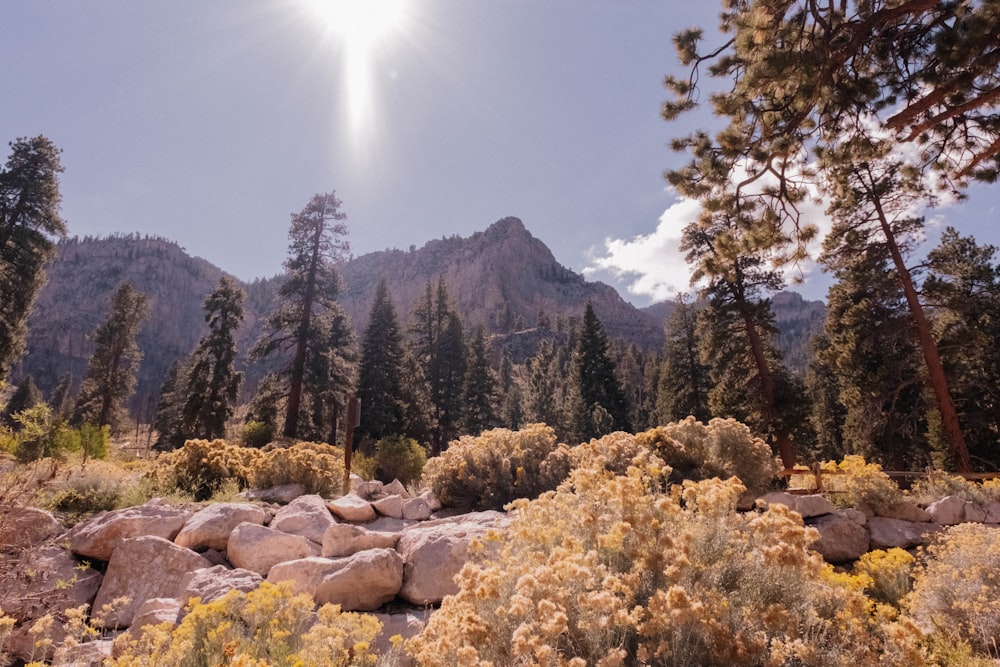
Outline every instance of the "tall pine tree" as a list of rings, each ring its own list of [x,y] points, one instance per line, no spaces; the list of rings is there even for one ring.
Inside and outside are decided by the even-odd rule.
[[[464,400],[462,418],[462,425],[466,434],[477,435],[484,431],[499,426],[495,408],[496,400],[496,382],[493,371],[490,365],[484,328],[480,324],[468,348],[468,365],[464,381]]]
[[[579,337],[572,359],[570,382],[571,397],[568,401],[570,435],[581,442],[616,431],[631,431],[628,406],[623,392],[615,375],[615,366],[608,353],[608,341],[600,321],[594,312],[592,305],[589,301],[586,306]]]
[[[697,331],[697,308],[681,298],[667,322],[665,329],[666,335],[660,372],[657,401],[657,414],[659,423],[666,424],[683,419],[690,415],[706,423],[710,417],[708,395],[710,388],[709,367],[701,361]]]
[[[371,453],[371,446],[378,440],[386,436],[402,434],[404,423],[404,407],[402,381],[403,367],[403,357],[402,336],[394,305],[386,282],[383,278],[378,284],[368,323],[363,336],[357,395],[361,402],[360,426],[354,431],[357,441]]]

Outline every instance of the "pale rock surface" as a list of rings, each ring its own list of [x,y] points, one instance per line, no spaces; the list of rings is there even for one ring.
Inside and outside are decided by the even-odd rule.
[[[422,497],[416,497],[404,501],[402,505],[402,519],[409,520],[424,521],[430,519],[432,512],[431,508],[426,498]]]
[[[61,647],[56,650],[52,663],[53,667],[101,667],[112,654],[113,646],[113,640],[108,639],[104,640],[99,639],[92,641]]]
[[[402,585],[403,571],[403,561],[398,553],[391,549],[370,549],[346,558],[331,559],[316,557],[281,563],[273,567],[267,577],[268,582],[292,581],[297,593],[305,592],[311,594],[318,605],[329,603],[340,605],[344,611],[368,611],[377,609],[397,596]]]
[[[368,501],[353,493],[350,493],[328,502],[327,506],[331,512],[341,520],[354,523],[363,523],[371,521],[376,518],[376,512]]]
[[[365,482],[365,480],[357,474],[351,473],[349,476],[349,481],[352,491],[356,491],[359,486]]]
[[[468,560],[468,547],[472,540],[483,536],[492,528],[503,529],[510,523],[504,514],[497,512],[479,512],[452,518],[435,520],[414,526],[404,531],[397,546],[405,564],[402,597],[413,604],[421,606],[440,602],[444,597],[458,592],[454,578]]]
[[[939,531],[940,527],[932,523],[920,522],[909,522],[897,519],[876,516],[869,519],[868,524],[870,543],[870,549],[886,549],[897,547],[905,549],[924,544],[929,534]]]
[[[105,561],[110,560],[116,547],[125,540],[136,537],[153,536],[172,541],[193,513],[186,509],[164,504],[156,498],[142,505],[109,512],[103,512],[73,527],[66,535],[71,550],[80,556]]]
[[[986,515],[984,522],[992,524],[1000,524],[1000,502],[992,502],[986,504],[983,508]]]
[[[828,563],[837,564],[859,559],[869,548],[869,535],[867,529],[850,518],[838,513],[833,513],[812,518],[807,523],[819,531],[820,538],[811,545]]]
[[[387,495],[398,495],[405,499],[410,497],[410,495],[406,488],[398,479],[395,479],[391,482],[384,485],[383,492]]]
[[[380,497],[383,492],[383,482],[376,480],[371,481],[365,481],[359,484],[354,489],[354,493],[363,499],[370,501]]]
[[[42,509],[28,506],[13,506],[0,514],[0,550],[17,550],[37,546],[46,540],[61,534],[65,531],[65,527],[52,513]]]
[[[387,655],[392,648],[392,637],[398,635],[404,640],[411,639],[420,633],[429,621],[434,610],[425,608],[401,613],[374,613],[373,616],[382,623],[382,629],[374,639],[373,647],[378,655]],[[398,667],[407,667],[413,664],[412,658],[404,654],[399,655]]]
[[[275,530],[304,537],[318,544],[322,542],[323,535],[328,527],[336,522],[327,507],[327,503],[321,496],[314,494],[300,496],[278,511],[268,526]]]
[[[967,523],[986,523],[987,513],[985,508],[974,502],[966,501],[963,513],[963,521]]]
[[[898,501],[888,508],[884,508],[876,512],[877,515],[886,518],[895,519],[917,523],[926,522],[932,522],[932,517],[928,512],[918,506],[913,500],[907,499],[903,499]]]
[[[431,489],[423,489],[418,496],[426,501],[432,512],[436,512],[442,510],[442,505],[439,499],[435,495]]]
[[[768,504],[782,504],[801,515],[804,519],[834,513],[836,510],[832,503],[820,494],[798,495],[785,492],[770,492],[761,499]]]
[[[306,494],[306,487],[300,483],[290,483],[264,489],[257,489],[249,490],[240,495],[248,499],[253,500],[260,500],[264,502],[287,504],[299,497]]]
[[[255,572],[266,577],[271,568],[278,563],[317,555],[321,552],[319,545],[300,535],[296,535],[251,523],[244,523],[236,527],[230,535],[227,547],[227,555],[233,566]]]
[[[333,558],[349,556],[364,550],[386,548],[395,549],[400,537],[398,533],[372,531],[360,526],[344,523],[338,523],[329,527],[324,535],[322,543],[322,556],[326,558]]]
[[[244,503],[217,503],[208,506],[194,514],[185,524],[174,540],[176,544],[198,551],[209,549],[225,551],[230,533],[240,524],[245,522],[263,525],[267,518],[267,512],[260,506]]]
[[[153,598],[174,598],[182,591],[182,583],[189,572],[211,566],[208,561],[191,550],[177,545],[160,536],[143,536],[124,540],[115,550],[109,562],[103,582],[94,602],[94,608],[101,609],[103,605],[112,603],[117,598],[126,597],[130,600],[124,604],[115,604],[105,619],[105,628],[126,627],[131,624],[137,611],[146,600]]]
[[[953,496],[946,496],[928,505],[927,512],[935,523],[947,526],[962,523],[965,511],[966,501],[960,497],[952,495]]]
[[[149,625],[155,625],[166,622],[177,625],[184,607],[179,599],[172,598],[149,598],[137,610],[128,631],[132,636],[136,636],[136,632]]]
[[[860,526],[867,526],[868,516],[863,512],[853,508],[848,508],[837,510],[837,514],[853,521]]]
[[[420,522],[412,520],[405,520],[400,518],[386,517],[382,516],[371,522],[366,523],[364,527],[369,531],[394,533],[403,531],[405,529],[419,524]]]
[[[394,494],[372,501],[373,507],[380,515],[399,519],[403,519],[403,510],[404,498],[400,495]]]
[[[222,597],[231,590],[238,590],[245,593],[255,590],[263,581],[263,577],[256,572],[240,568],[230,569],[221,565],[217,565],[212,567],[196,570],[187,574],[181,582],[182,592],[178,598],[182,605],[187,605],[191,599],[197,597],[203,603],[212,602]]]

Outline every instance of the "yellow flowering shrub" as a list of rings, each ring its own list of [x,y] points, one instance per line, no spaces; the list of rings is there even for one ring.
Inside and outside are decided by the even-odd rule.
[[[1000,528],[970,523],[956,525],[945,530],[926,551],[926,559],[923,565],[917,568],[912,593],[904,600],[911,616],[926,633],[941,630],[954,633],[981,652],[997,651],[994,639],[1000,635]]]
[[[128,641],[117,658],[105,663],[112,667],[144,667],[151,664],[160,667],[200,667],[204,665],[237,665],[261,667],[322,667],[373,666],[377,662],[370,645],[382,626],[372,615],[341,612],[338,606],[324,605],[315,615],[312,597],[305,594],[293,594],[290,581],[275,585],[265,582],[255,591],[244,593],[235,590],[208,604],[193,603],[180,624],[174,628],[167,624],[145,629],[139,639]]]
[[[194,439],[186,441],[182,448],[160,455],[158,459],[158,468],[153,475],[167,480],[178,488],[194,494],[196,499],[205,500],[226,480],[235,479],[243,489],[249,485],[249,478],[255,462],[263,454],[258,450],[234,445],[220,439],[211,441]]]
[[[898,608],[902,599],[909,593],[912,587],[912,575],[916,560],[912,555],[900,548],[893,548],[886,550],[874,550],[865,554],[855,563],[854,570],[855,575],[863,575],[867,577],[865,592],[875,600]]]
[[[263,453],[254,459],[249,471],[249,483],[255,488],[267,488],[283,484],[296,482],[304,485],[308,493],[318,494],[327,497],[340,496],[343,490],[344,476],[344,452],[342,448],[323,443],[299,442],[290,447],[273,449]]]
[[[441,455],[428,460],[423,470],[421,485],[432,489],[443,504],[450,507],[481,510],[492,509],[498,510],[514,499],[535,497],[541,492],[555,488],[565,477],[569,470],[568,448],[558,443],[553,429],[543,424],[529,424],[520,430],[494,429],[477,436],[464,436],[453,442]]]
[[[407,645],[422,666],[484,665],[727,665],[923,665],[916,642],[919,633],[905,623],[877,623],[868,612],[868,601],[859,591],[844,584],[809,546],[818,536],[796,515],[780,504],[760,513],[736,513],[735,504],[745,489],[737,479],[702,481],[666,486],[672,471],[659,457],[649,452],[635,456],[625,474],[616,476],[602,456],[574,470],[562,485],[532,501],[515,501],[515,519],[504,537],[490,535],[478,547],[479,555],[458,574],[459,592],[445,599],[422,633]]]
[[[874,463],[867,463],[862,456],[848,455],[839,463],[831,461],[822,464],[825,470],[839,473],[824,476],[824,487],[830,494],[831,500],[840,506],[851,507],[867,507],[876,512],[887,509],[898,503],[904,496],[896,483],[882,471],[881,465]]]
[[[649,430],[636,436],[640,444],[648,447],[675,470],[674,479],[708,479],[714,477],[738,477],[750,491],[759,492],[768,488],[781,468],[769,445],[759,438],[754,436],[747,426],[733,419],[713,419],[706,425],[693,417],[689,417],[681,421]]]
[[[941,471],[933,471],[927,477],[917,480],[911,488],[910,493],[921,502],[930,503],[947,496],[957,496],[965,500],[980,503],[990,502],[990,495],[983,485],[966,479],[958,475],[951,474]]]

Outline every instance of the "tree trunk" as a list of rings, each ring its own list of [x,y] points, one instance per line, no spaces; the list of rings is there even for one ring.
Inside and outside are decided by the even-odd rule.
[[[322,212],[319,218],[313,240],[312,255],[306,285],[306,290],[303,300],[302,312],[296,344],[296,351],[290,371],[289,391],[286,412],[283,435],[290,438],[297,438],[298,426],[307,349],[307,341],[309,333],[314,298],[316,277],[323,229]]]

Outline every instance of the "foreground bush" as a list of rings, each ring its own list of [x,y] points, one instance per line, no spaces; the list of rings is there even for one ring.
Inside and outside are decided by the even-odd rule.
[[[372,641],[382,626],[372,615],[341,612],[338,606],[324,605],[315,616],[312,597],[304,594],[295,595],[289,582],[276,585],[265,582],[255,591],[244,593],[234,590],[218,600],[207,604],[193,604],[190,611],[176,628],[164,625],[146,629],[141,638],[128,644],[118,659],[106,663],[114,667],[144,667],[151,664],[160,667],[181,667],[203,665],[241,665],[260,667],[289,667],[300,665],[314,667],[339,667],[376,664],[376,657],[371,648]]]
[[[446,599],[423,633],[410,644],[421,665],[713,665],[920,665],[919,636],[913,626],[872,617],[868,600],[833,572],[810,547],[817,533],[803,526],[800,517],[779,504],[762,513],[736,513],[735,502],[745,489],[737,480],[689,482],[666,489],[672,470],[649,452],[634,459],[626,475],[615,476],[602,456],[574,471],[561,487],[534,500],[514,503],[518,513],[505,539],[486,540],[480,559],[466,566],[458,577],[461,592]]]
[[[421,484],[432,489],[444,505],[461,509],[498,510],[515,499],[536,497],[541,492],[553,489],[563,480],[568,472],[568,457],[564,454],[549,461],[550,455],[566,445],[558,445],[554,430],[543,424],[529,424],[523,430],[494,429],[477,436],[464,436],[454,442],[440,456],[431,458],[424,468]]]
[[[906,600],[910,614],[925,632],[941,631],[954,634],[982,652],[997,652],[996,638],[1000,636],[1000,539],[1000,529],[980,524],[961,524],[946,529],[928,549],[926,562],[918,570],[912,593]]]

